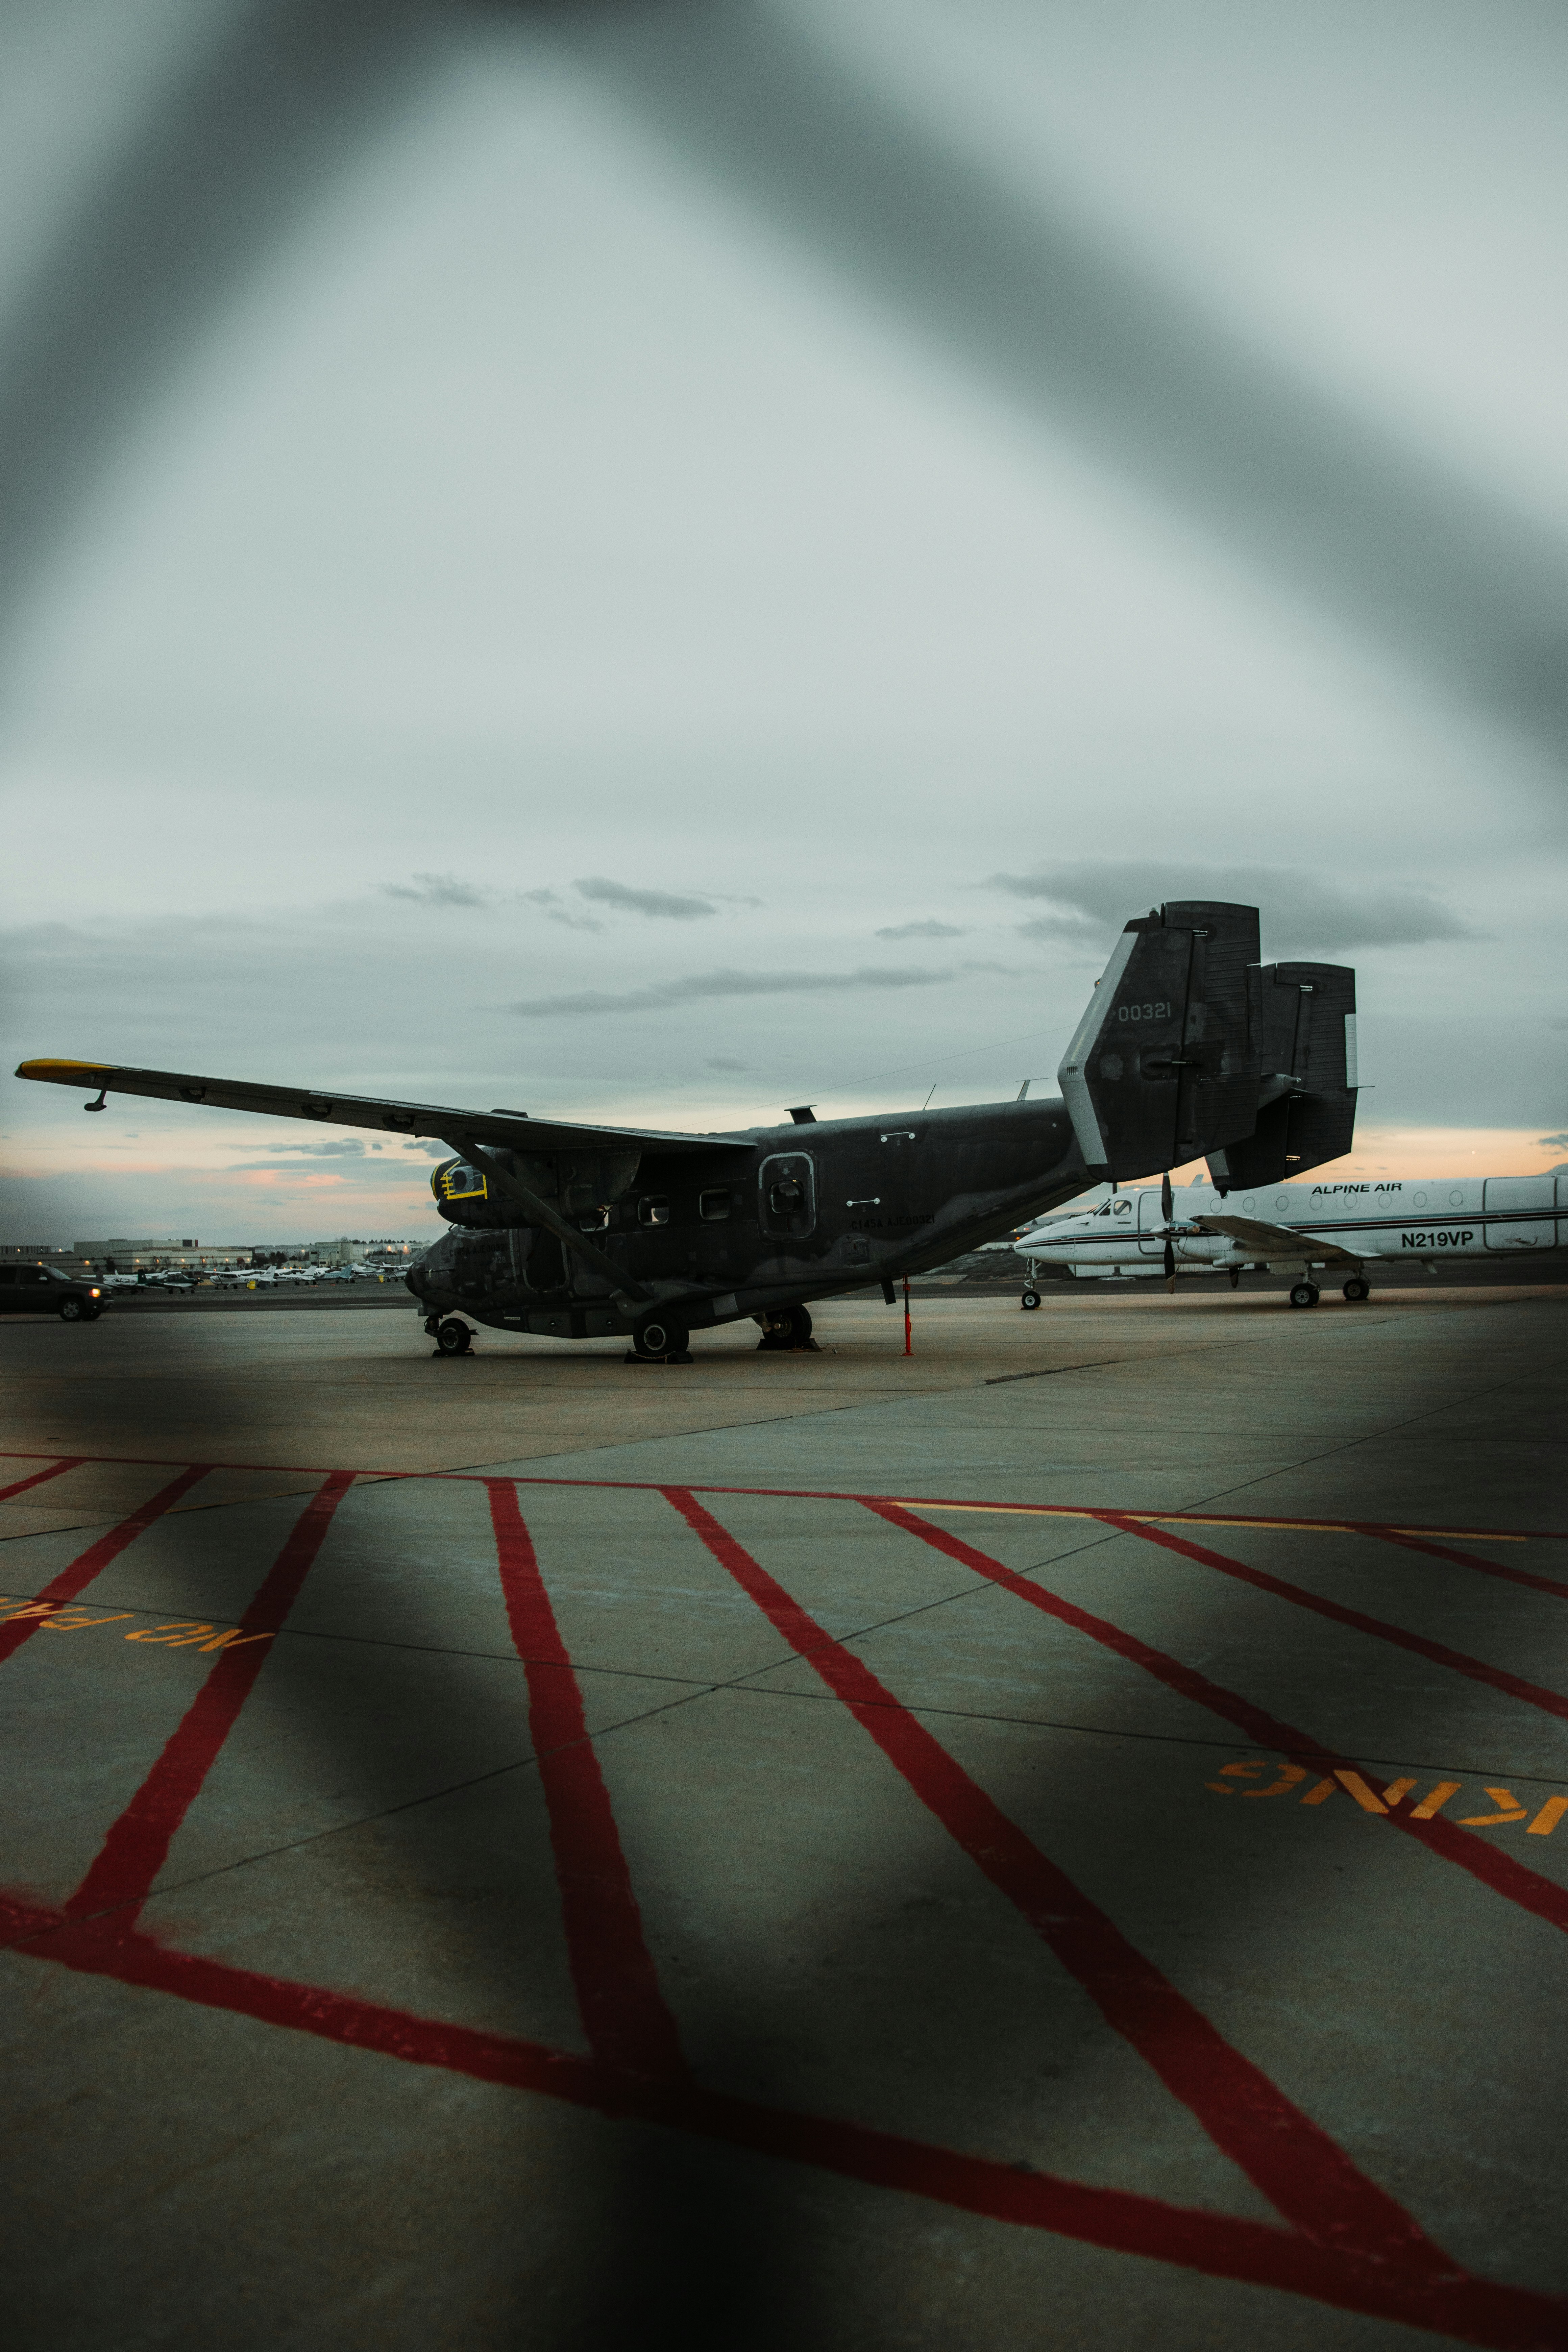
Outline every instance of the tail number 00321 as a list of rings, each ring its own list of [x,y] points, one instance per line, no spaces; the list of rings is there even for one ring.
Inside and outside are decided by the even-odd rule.
[[[1129,1024],[1170,1019],[1173,1009],[1170,1002],[1137,1003],[1118,1006],[1116,1017],[1119,1023]]]

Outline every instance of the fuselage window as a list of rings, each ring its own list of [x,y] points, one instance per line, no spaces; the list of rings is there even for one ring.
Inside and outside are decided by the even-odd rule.
[[[645,1226],[662,1226],[668,1223],[670,1217],[669,1202],[667,1196],[647,1195],[639,1198],[637,1213],[639,1223]]]
[[[803,1207],[805,1196],[804,1187],[797,1179],[786,1177],[773,1183],[769,1192],[769,1203],[771,1213],[781,1218],[786,1218],[794,1214]]]
[[[608,1205],[598,1205],[587,1214],[577,1219],[578,1229],[585,1234],[605,1230],[610,1225],[612,1211]]]
[[[704,1191],[699,1196],[699,1210],[700,1221],[709,1223],[728,1221],[731,1212],[731,1196],[727,1187]]]

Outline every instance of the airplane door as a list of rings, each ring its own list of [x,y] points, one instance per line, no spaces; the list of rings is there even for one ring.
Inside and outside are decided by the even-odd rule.
[[[781,1239],[804,1239],[814,1231],[816,1221],[815,1170],[812,1155],[803,1152],[772,1154],[762,1162],[759,1173],[759,1222],[763,1234]]]
[[[1160,1191],[1157,1187],[1150,1187],[1138,1193],[1138,1226],[1140,1253],[1144,1256],[1163,1256],[1164,1244],[1163,1231],[1165,1221],[1162,1208]]]
[[[1528,1251],[1552,1247],[1555,1240],[1553,1179],[1549,1176],[1491,1179],[1485,1181],[1484,1202],[1486,1211],[1485,1239],[1487,1249],[1520,1255]],[[1499,1212],[1512,1212],[1510,1216],[1500,1216]]]

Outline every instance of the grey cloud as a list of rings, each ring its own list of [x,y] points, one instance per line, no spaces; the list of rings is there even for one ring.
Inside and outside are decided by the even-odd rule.
[[[444,1143],[420,1139],[405,1141],[403,1146],[404,1151],[427,1156],[433,1159],[442,1159],[450,1157],[448,1147]]]
[[[384,895],[427,906],[478,908],[487,903],[487,892],[450,874],[417,873],[408,884],[385,884],[381,887]]]
[[[708,999],[751,997],[795,992],[904,988],[937,984],[953,979],[952,970],[863,967],[844,974],[783,971],[749,973],[729,968],[658,983],[624,993],[589,992],[515,1002],[508,1010],[529,1018],[637,1012]]]
[[[1540,1148],[1548,1150],[1556,1149],[1568,1149],[1568,1131],[1545,1136],[1540,1139]],[[1563,1172],[1558,1170],[1551,1172]]]
[[[924,919],[879,929],[874,935],[879,939],[897,940],[918,938],[945,939],[963,936],[962,929],[933,919]]]
[[[606,877],[593,877],[577,879],[573,886],[582,896],[591,900],[641,914],[646,917],[687,921],[714,915],[718,909],[709,898],[632,887]]]
[[[543,887],[521,894],[525,903],[538,906],[544,909],[548,919],[567,928],[601,933],[605,927],[591,916],[568,909],[563,906],[559,894],[552,888]]]
[[[1428,891],[1407,884],[1343,886],[1295,868],[1191,866],[1140,861],[1124,863],[1080,862],[1020,875],[996,874],[984,886],[1025,898],[1045,900],[1054,908],[1020,927],[1024,936],[1083,942],[1168,899],[1207,898],[1258,905],[1263,919],[1265,955],[1312,950],[1330,952],[1467,940],[1476,936],[1456,913]]]

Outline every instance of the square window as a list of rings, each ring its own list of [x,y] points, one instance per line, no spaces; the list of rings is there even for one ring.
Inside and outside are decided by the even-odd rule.
[[[637,1211],[639,1223],[645,1227],[667,1225],[670,1219],[669,1202],[667,1196],[647,1195],[639,1199]]]
[[[726,1187],[701,1192],[699,1201],[700,1216],[702,1222],[712,1223],[727,1221],[731,1214],[731,1195]]]

